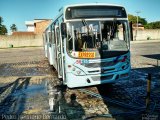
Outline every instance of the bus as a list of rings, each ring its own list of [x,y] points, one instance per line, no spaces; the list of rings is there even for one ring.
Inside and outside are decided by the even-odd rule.
[[[128,18],[126,11],[124,7],[119,5],[94,3],[92,4],[83,4],[69,5],[64,7],[59,10],[59,14],[46,29],[43,34],[45,55],[48,59],[51,66],[52,64],[56,70],[58,74],[58,78],[62,80],[64,85],[66,85],[70,88],[81,87],[96,85],[107,83],[114,83],[121,80],[129,79],[131,66],[130,63],[130,42],[133,38],[132,29],[132,25],[129,23]]]

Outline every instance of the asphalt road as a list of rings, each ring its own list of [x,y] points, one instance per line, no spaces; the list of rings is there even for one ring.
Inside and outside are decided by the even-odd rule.
[[[34,59],[36,56],[37,60],[40,59],[42,59],[44,56],[43,48],[42,47],[38,47],[34,48],[30,47],[32,48],[20,48],[4,49],[0,49],[0,60],[1,64],[3,62],[13,62],[18,59],[15,59],[21,57],[19,56],[23,56],[22,62],[23,61],[27,60],[25,59],[29,57],[31,58],[29,59]],[[131,43],[131,54],[133,57],[136,56],[143,56],[143,54],[146,58],[147,56],[149,57],[150,55],[154,56],[153,58],[152,56],[153,60],[155,56],[155,60],[156,59],[160,59],[160,42],[146,42],[142,43]],[[25,57],[24,55],[25,53]],[[38,54],[38,58],[37,57]]]
[[[141,70],[144,72],[160,72],[160,67],[157,66],[160,66],[160,42],[144,42],[142,43],[131,43],[131,59],[132,69],[136,69]],[[32,48],[32,47],[30,48],[20,48],[4,49],[0,49],[0,63],[14,63],[18,61],[19,62],[27,62],[28,60],[33,61],[31,60],[38,61],[39,61],[43,59],[44,57],[43,47],[36,47]],[[21,57],[21,59],[18,58]]]
[[[135,69],[139,71],[147,73],[158,74],[160,75],[160,42],[145,42],[143,43],[132,43],[131,46],[131,59],[132,69]]]
[[[160,60],[160,42],[145,42],[143,43],[132,43],[131,46],[131,51],[132,55],[156,55],[159,60]]]
[[[12,87],[8,87],[1,89],[1,91],[4,94],[12,96],[13,97],[0,97],[0,101],[4,101],[0,105],[0,114],[4,113],[8,114],[13,112],[19,114],[23,113],[28,114],[32,114],[41,113],[48,114],[49,105],[48,102],[48,96],[45,87],[46,87],[44,82],[47,80],[55,83],[54,79],[50,77],[51,75],[47,62],[44,57],[43,47],[35,47],[33,48],[20,48],[4,49],[0,49],[0,77],[4,81],[0,81],[5,83],[11,79],[15,80]],[[160,43],[155,43],[135,43],[131,44],[131,57],[132,69],[131,73],[133,77],[132,76],[132,80],[125,83],[114,85],[114,87],[109,87],[107,93],[106,86],[98,87],[98,92],[103,95],[104,91],[106,91],[104,95],[110,97],[114,99],[127,100],[124,96],[126,93],[126,90],[129,95],[133,95],[130,97],[134,99],[134,95],[138,96],[138,91],[140,95],[146,90],[145,86],[146,82],[144,79],[145,75],[144,72],[148,73],[149,72],[157,73],[160,68],[157,64],[157,57],[159,60],[160,48]],[[66,89],[68,90],[64,90],[64,98],[62,102],[63,104],[63,110],[65,109],[67,114],[74,118],[78,114],[81,118],[85,113],[85,115],[96,114],[106,114],[108,111],[113,112],[119,108],[113,107],[103,100],[100,100],[89,95],[82,93],[76,91],[78,90],[72,90]],[[71,95],[74,95],[76,92],[78,106],[74,107],[72,106]],[[155,76],[154,80],[160,80],[156,76]],[[7,89],[8,92],[3,92],[2,90]],[[43,79],[38,78],[40,77],[44,77]],[[14,90],[17,90],[14,95]],[[32,89],[32,94],[29,93]],[[45,78],[47,74],[49,77]],[[96,88],[94,86],[93,92]],[[18,90],[22,90],[19,93]],[[125,90],[122,89],[125,88]]]
[[[4,49],[0,49],[0,63],[12,63],[23,62],[34,61],[32,60],[37,61],[43,60],[44,56],[43,47],[28,47],[24,48],[14,48]]]

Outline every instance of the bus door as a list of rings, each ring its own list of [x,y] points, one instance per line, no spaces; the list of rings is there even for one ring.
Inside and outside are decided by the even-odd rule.
[[[47,41],[48,45],[47,44],[48,48],[48,58],[50,65],[53,65],[52,56],[52,50],[51,46],[52,48],[51,43],[51,31],[48,31],[48,43]]]
[[[45,57],[49,57],[47,55],[47,40],[46,33],[43,33],[43,43],[44,47]]]
[[[61,78],[62,78],[63,69],[62,66],[62,57],[61,44],[60,31],[58,26],[55,27],[56,43],[56,47],[57,59],[57,66],[58,70],[57,68],[58,73],[58,77]]]
[[[56,46],[56,42],[55,31],[56,30],[52,29],[52,34],[53,32],[52,37],[52,53],[53,61],[53,65],[56,70],[58,70],[57,67],[57,55]]]
[[[46,36],[47,40],[46,38],[47,42],[47,57],[50,63],[50,52],[49,47],[50,49],[49,36],[49,32],[47,30]]]

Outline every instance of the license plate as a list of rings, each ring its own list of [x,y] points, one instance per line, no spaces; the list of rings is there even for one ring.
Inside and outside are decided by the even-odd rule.
[[[79,52],[78,55],[79,58],[95,58],[95,52]]]

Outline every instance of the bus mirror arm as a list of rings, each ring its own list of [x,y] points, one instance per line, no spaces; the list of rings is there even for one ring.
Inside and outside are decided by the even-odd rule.
[[[131,41],[133,41],[133,31],[132,22],[133,21],[129,22],[130,30]]]
[[[61,32],[62,38],[68,37],[67,36],[67,34],[66,23],[61,23]]]

